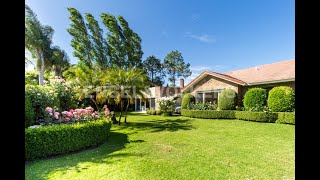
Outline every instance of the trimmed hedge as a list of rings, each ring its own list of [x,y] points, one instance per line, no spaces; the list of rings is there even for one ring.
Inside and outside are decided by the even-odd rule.
[[[230,89],[225,89],[220,93],[218,101],[218,106],[219,110],[234,110],[236,106],[236,102],[237,94],[234,90]]]
[[[263,111],[264,106],[266,106],[267,94],[266,90],[261,88],[252,88],[248,90],[244,96],[244,107],[246,111]]]
[[[278,117],[278,115],[277,113],[265,112],[260,112],[242,111],[236,111],[235,114],[236,119],[251,121],[266,122],[272,122],[272,123],[276,121]]]
[[[102,144],[106,139],[110,132],[111,124],[108,120],[102,119],[103,120],[92,121],[84,123],[68,124],[63,124],[51,126],[46,126],[35,128],[29,128],[25,129],[25,159],[30,160],[47,157],[53,155],[64,154],[70,152],[75,151],[89,147],[96,146]]]
[[[32,105],[31,98],[27,95],[25,95],[25,128],[29,127],[30,126],[35,124],[35,114],[34,109]]]
[[[187,93],[183,95],[183,97],[181,105],[181,109],[187,109],[189,104],[195,101],[195,97],[191,94],[189,93]]]
[[[294,110],[295,106],[295,96],[294,92],[292,88],[287,86],[279,86],[273,88],[269,91],[268,102],[268,106],[271,111],[276,112],[291,112]]]
[[[211,119],[236,119],[252,121],[263,122],[274,122],[276,121],[278,117],[278,113],[264,112],[251,112],[247,111],[227,110],[222,110],[218,111],[214,110],[188,110],[182,109],[181,111],[181,115],[183,116],[196,118]],[[281,123],[283,122],[278,122]]]
[[[219,111],[213,110],[189,110],[181,109],[181,115],[184,116],[197,118],[212,119],[235,119],[235,111],[231,110],[223,110]]]
[[[277,123],[289,124],[293,124],[294,126],[295,122],[295,112],[278,112],[277,115],[278,113],[278,118],[276,122]]]

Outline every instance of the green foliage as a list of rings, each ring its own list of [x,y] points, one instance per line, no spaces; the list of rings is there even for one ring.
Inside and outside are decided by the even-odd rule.
[[[278,118],[276,122],[277,123],[289,124],[293,124],[294,126],[295,122],[295,112],[278,112],[277,115],[278,113]]]
[[[106,40],[103,36],[103,31],[99,26],[99,25],[98,21],[94,19],[94,18],[91,13],[87,13],[86,12],[85,17],[87,21],[87,24],[86,24],[91,34],[90,34],[92,46],[92,53],[94,61],[96,64],[98,68],[103,69],[107,68],[109,65],[109,63],[107,51],[107,44]]]
[[[295,107],[295,94],[292,88],[287,86],[280,86],[272,88],[269,92],[268,101],[268,105],[269,109],[273,112],[290,112],[294,111]]]
[[[46,107],[54,107],[55,105],[56,100],[56,96],[53,88],[49,86],[45,86],[37,85],[36,86],[32,85],[26,85],[25,88],[25,95],[31,98],[32,106],[34,108],[35,114],[35,119],[42,118],[44,117],[44,111]]]
[[[46,126],[34,128],[27,128],[25,131],[25,160],[31,160],[46,157],[54,155],[63,154],[74,151],[89,147],[96,146],[104,142],[109,134],[111,125],[110,121],[102,120],[98,120],[85,123],[69,124],[65,124],[50,126]]]
[[[52,39],[54,31],[52,27],[47,25],[42,25],[38,19],[36,14],[33,12],[29,6],[25,5],[25,48],[29,50],[34,58],[36,59],[36,68],[38,69],[39,73],[39,84],[42,85],[44,84],[43,80],[44,78],[45,62],[48,58],[45,52],[49,51],[52,43]]]
[[[208,103],[190,103],[187,107],[188,110],[216,110],[218,106],[217,105],[215,102],[214,104]]]
[[[220,110],[234,110],[236,106],[237,96],[236,92],[234,90],[230,89],[225,89],[220,93],[218,101],[218,106]]]
[[[144,70],[147,74],[150,81],[153,87],[154,86],[162,86],[164,82],[162,79],[163,79],[164,75],[165,75],[163,71],[163,67],[160,60],[158,59],[154,56],[150,56],[144,61],[143,62],[143,68]]]
[[[34,109],[32,105],[31,98],[27,95],[25,95],[25,128],[29,127],[30,126],[35,124],[35,113]]]
[[[150,115],[150,111],[152,110],[146,110],[146,114]]]
[[[26,71],[25,74],[25,84],[36,85],[38,85],[39,74],[35,71]]]
[[[165,70],[170,77],[168,79],[172,86],[175,86],[175,82],[177,77],[182,77],[186,78],[190,76],[191,76],[192,73],[189,67],[190,67],[190,64],[188,62],[187,65],[184,61],[184,59],[181,54],[178,50],[175,50],[166,55],[163,65]]]
[[[183,97],[181,105],[181,109],[187,109],[190,104],[193,103],[194,103],[195,99],[195,98],[192,94],[188,93],[187,93],[183,95]]]
[[[182,109],[181,111],[181,115],[184,116],[196,118],[213,119],[236,119],[252,121],[267,122],[274,122],[276,121],[278,117],[277,113],[263,112],[253,112],[247,111],[227,110],[218,110],[220,111],[214,110],[190,110]]]
[[[70,61],[69,57],[68,57],[67,53],[58,46],[52,46],[54,47],[50,47],[50,49],[46,51],[46,53],[48,57],[46,63],[46,68],[47,72],[49,71],[53,72],[53,76],[57,76],[61,77],[62,76],[62,72],[67,69],[70,65],[69,61]]]
[[[162,115],[163,112],[160,110],[156,110],[156,115]]]
[[[261,88],[252,88],[248,90],[244,96],[244,107],[246,111],[263,111],[264,107],[266,106],[267,94],[266,90]]]
[[[244,120],[252,121],[265,122],[269,122],[273,123],[277,120],[278,116],[276,113],[266,112],[261,112],[243,111],[236,111],[235,116],[237,119]]]
[[[143,54],[141,46],[141,39],[138,34],[133,31],[129,26],[128,22],[121,16],[119,16],[116,18],[111,14],[103,13],[100,15],[102,19],[102,23],[106,26],[108,30],[107,37],[107,42],[108,46],[107,53],[110,59],[111,67],[121,68],[125,69],[132,68],[142,68],[142,56]]]
[[[157,100],[159,104],[159,108],[162,112],[162,115],[165,116],[171,116],[173,113],[175,109],[175,100],[171,97],[164,97],[162,98],[161,98]]]
[[[191,110],[181,109],[181,115],[184,116],[196,118],[211,119],[235,119],[235,111],[233,110],[219,110],[221,111],[213,110]]]
[[[150,110],[150,114],[152,115],[156,115],[156,110]]]
[[[73,55],[86,65],[90,67],[91,67],[94,62],[93,57],[93,53],[92,55],[91,50],[94,48],[90,40],[90,35],[87,28],[85,21],[80,12],[74,8],[68,8],[69,13],[70,11],[70,15],[69,19],[71,20],[70,28],[66,29],[72,37],[71,44],[71,45],[74,49]]]
[[[75,93],[72,88],[69,87],[64,84],[58,83],[54,83],[52,86],[56,95],[56,99],[55,106],[61,111],[73,109],[77,108],[77,100],[75,94]]]
[[[121,118],[125,99],[128,102],[124,112],[126,113],[129,107],[129,105],[134,103],[135,97],[137,96],[141,99],[145,99],[145,93],[149,93],[146,87],[148,85],[147,76],[142,70],[133,68],[125,69],[121,69],[115,68],[107,71],[102,79],[102,83],[105,85],[110,85],[111,88],[108,88],[101,92],[97,97],[101,97],[100,96],[108,98],[110,97],[115,98],[115,102],[120,105],[121,108],[119,120],[119,125]],[[127,117],[125,115],[125,123]]]

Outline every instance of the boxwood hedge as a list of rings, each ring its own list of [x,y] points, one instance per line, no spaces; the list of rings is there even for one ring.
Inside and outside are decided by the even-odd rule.
[[[181,109],[181,115],[184,116],[197,118],[212,119],[235,119],[235,111],[233,110],[223,110],[219,111],[213,110],[191,110]]]
[[[98,145],[102,144],[106,139],[110,132],[111,124],[108,120],[102,119],[103,120],[92,121],[84,123],[68,124],[63,124],[51,126],[46,126],[35,128],[29,128],[25,129],[25,160],[31,160],[46,157],[53,155],[64,154],[69,152],[76,151],[81,149]]]
[[[278,113],[264,112],[253,112],[247,111],[227,110],[222,110],[218,111],[214,110],[188,110],[182,109],[181,111],[181,115],[183,116],[196,118],[211,119],[236,119],[252,121],[265,122],[274,122],[276,121],[278,117]],[[281,123],[285,121],[283,120],[278,122]]]
[[[243,111],[236,111],[235,115],[236,119],[251,121],[266,122],[274,122],[276,121],[278,117],[277,113],[265,112],[261,112]]]
[[[278,118],[276,122],[276,123],[291,124],[295,124],[295,112],[278,112]]]

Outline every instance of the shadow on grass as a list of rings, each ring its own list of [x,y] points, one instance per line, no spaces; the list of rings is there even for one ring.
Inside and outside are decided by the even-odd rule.
[[[188,130],[195,129],[191,124],[190,119],[182,119],[178,118],[180,119],[173,119],[175,120],[169,119],[160,119],[162,120],[157,119],[149,120],[142,122],[127,122],[127,124],[123,124],[120,126],[116,127],[116,129],[123,130],[121,129],[138,130],[146,130],[152,132],[156,132],[167,131],[174,132],[180,130]]]
[[[69,170],[80,172],[89,168],[80,163],[97,163],[102,164],[100,163],[110,164],[116,162],[121,161],[121,158],[131,156],[144,156],[144,153],[118,153],[116,152],[126,147],[126,143],[142,143],[146,141],[142,140],[138,140],[128,141],[128,135],[122,133],[111,131],[108,139],[105,143],[100,146],[93,149],[85,150],[80,152],[74,153],[70,153],[63,156],[54,157],[50,158],[26,163],[26,172],[29,168],[29,173],[32,179],[47,179],[49,174],[55,172],[60,171],[60,173],[65,174]],[[42,172],[32,172],[33,164],[37,165],[37,161],[45,161],[41,162],[42,168],[34,167]]]

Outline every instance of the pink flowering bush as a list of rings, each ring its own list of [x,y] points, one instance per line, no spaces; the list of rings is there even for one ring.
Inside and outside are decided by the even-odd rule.
[[[65,123],[73,123],[78,122],[91,121],[99,119],[101,117],[99,113],[94,111],[94,108],[90,107],[86,107],[85,109],[71,109],[68,111],[58,112],[53,109],[54,108],[48,107],[45,110],[45,115],[44,119],[38,122],[42,125],[49,125]],[[110,112],[108,108],[104,106],[104,111],[106,118],[109,118]]]

